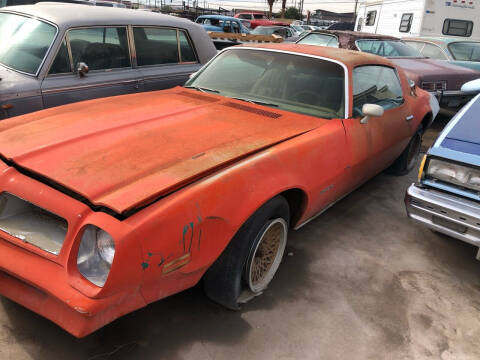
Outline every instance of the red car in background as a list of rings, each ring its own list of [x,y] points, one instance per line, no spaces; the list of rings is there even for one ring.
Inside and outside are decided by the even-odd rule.
[[[258,13],[251,12],[251,13],[242,12],[235,15],[234,17],[237,18],[248,20],[251,24],[251,29],[255,29],[258,26],[270,26],[275,25],[286,26],[291,25],[285,22],[270,20],[265,14],[260,12]]]

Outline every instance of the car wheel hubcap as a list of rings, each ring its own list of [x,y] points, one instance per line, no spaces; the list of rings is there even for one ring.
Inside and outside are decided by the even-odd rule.
[[[250,290],[257,293],[265,289],[274,276],[280,264],[286,245],[288,229],[286,221],[281,218],[277,218],[269,223],[265,230],[260,234],[260,238],[252,255],[250,256],[247,268],[247,277]]]

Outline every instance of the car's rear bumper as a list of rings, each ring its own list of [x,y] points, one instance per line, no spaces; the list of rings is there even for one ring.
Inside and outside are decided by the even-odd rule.
[[[462,90],[446,90],[442,91],[437,91],[433,93],[437,98],[440,104],[441,108],[452,109],[450,110],[458,109],[470,101],[474,96],[474,94],[461,91]]]
[[[14,301],[54,322],[76,337],[83,337],[123,315],[144,306],[145,302],[138,288],[130,292],[121,293],[110,297],[94,299],[86,296],[70,286],[67,277],[67,273],[62,266],[23,249],[7,241],[0,239],[0,294]]]
[[[413,183],[408,189],[405,196],[405,203],[408,216],[415,221],[424,225],[431,229],[477,246],[480,247],[480,204],[457,196],[426,188],[422,188]]]

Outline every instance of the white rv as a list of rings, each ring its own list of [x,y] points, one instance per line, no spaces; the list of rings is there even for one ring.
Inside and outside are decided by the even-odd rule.
[[[382,0],[360,0],[355,30],[359,31],[382,34],[400,37],[411,36],[435,36],[460,38],[474,40],[480,40],[480,0]]]

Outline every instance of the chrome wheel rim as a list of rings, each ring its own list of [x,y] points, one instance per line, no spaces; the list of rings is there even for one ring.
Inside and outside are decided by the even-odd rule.
[[[273,278],[280,264],[286,245],[288,230],[288,226],[285,220],[281,218],[277,218],[270,222],[260,235],[260,239],[255,248],[248,261],[246,271],[248,286],[252,292],[257,293],[265,289]]]

